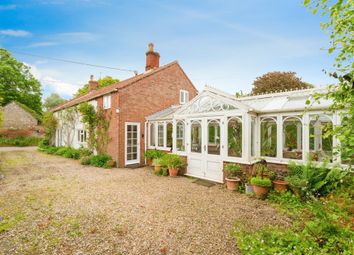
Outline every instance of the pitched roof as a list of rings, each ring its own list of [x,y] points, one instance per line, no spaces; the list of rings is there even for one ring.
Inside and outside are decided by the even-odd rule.
[[[55,112],[81,103],[92,100],[103,95],[119,90],[131,85],[139,81],[171,67],[175,65],[179,66],[183,72],[183,70],[179,65],[177,61],[174,61],[170,63],[160,67],[156,69],[150,70],[141,74],[135,76],[119,82],[108,86],[103,88],[88,92],[87,94],[81,96],[65,102],[62,104],[50,110],[50,111]],[[194,85],[191,82],[192,86]]]
[[[41,115],[40,115],[36,112],[30,108],[28,106],[17,101],[12,101],[10,102],[3,107],[4,108],[12,104],[15,104],[21,108],[28,113],[37,120],[40,121],[42,121],[42,119]]]

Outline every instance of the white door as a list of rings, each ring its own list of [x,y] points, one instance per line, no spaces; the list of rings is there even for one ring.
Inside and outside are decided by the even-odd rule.
[[[126,122],[125,125],[125,165],[136,164],[140,163],[140,123]]]
[[[223,182],[223,178],[221,150],[221,123],[220,118],[203,118],[199,119],[190,120],[190,132],[188,132],[190,136],[189,140],[190,146],[189,145],[188,159],[187,174],[196,177],[219,182]]]

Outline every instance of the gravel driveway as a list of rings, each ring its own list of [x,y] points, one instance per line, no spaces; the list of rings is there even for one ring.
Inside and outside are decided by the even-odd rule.
[[[289,220],[280,215],[265,202],[254,199],[242,194],[230,192],[220,184],[209,188],[192,183],[193,179],[184,177],[173,178],[154,176],[150,168],[130,169],[104,169],[82,166],[76,161],[55,156],[47,155],[34,151],[12,151],[8,152],[0,152],[1,175],[5,176],[0,182],[0,254],[145,254],[238,254],[235,242],[230,233],[236,221],[241,221],[255,230],[264,224],[274,224],[287,225]]]

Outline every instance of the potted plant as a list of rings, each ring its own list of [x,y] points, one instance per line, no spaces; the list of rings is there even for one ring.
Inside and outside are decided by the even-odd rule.
[[[278,179],[273,181],[273,184],[275,191],[279,192],[283,192],[287,191],[288,187],[288,182],[284,180],[280,180]]]
[[[145,154],[146,161],[148,166],[152,166],[153,159],[156,158],[156,150],[146,150],[144,156]]]
[[[226,179],[225,177],[227,189],[230,190],[234,191],[237,190],[241,181],[241,180],[238,176],[241,172],[241,168],[239,164],[233,164],[229,163],[225,165],[224,171],[226,175]]]
[[[152,163],[154,167],[154,171],[157,175],[158,174],[161,172],[161,158],[155,158],[154,160],[153,158],[153,163]]]
[[[272,184],[271,180],[268,178],[263,178],[259,176],[258,176],[251,178],[251,184],[253,185],[253,189],[257,197],[263,199],[266,197]]]
[[[169,176],[174,177],[176,177],[178,174],[178,169],[184,165],[184,163],[182,159],[179,155],[173,154],[168,154],[163,157],[165,157],[169,172]]]

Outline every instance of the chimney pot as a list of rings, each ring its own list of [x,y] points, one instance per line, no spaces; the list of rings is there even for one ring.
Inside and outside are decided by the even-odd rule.
[[[145,70],[147,71],[153,69],[155,69],[159,67],[159,60],[160,56],[159,53],[154,51],[154,45],[153,43],[149,43],[148,45],[148,49],[146,53],[146,65]]]

